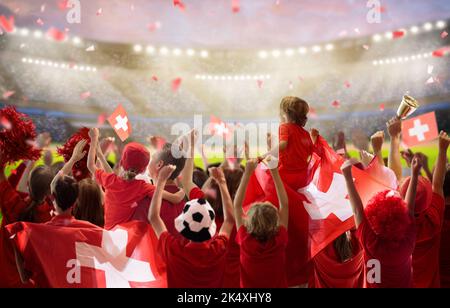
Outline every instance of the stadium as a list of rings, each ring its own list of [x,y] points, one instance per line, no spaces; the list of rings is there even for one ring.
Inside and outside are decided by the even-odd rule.
[[[409,146],[402,144],[401,150],[425,153],[430,169],[439,161],[438,132],[450,130],[450,3],[441,0],[429,1],[336,1],[288,0],[240,1],[223,0],[147,1],[43,1],[1,0],[0,7],[0,95],[0,109],[11,106],[32,119],[38,133],[50,133],[52,141],[53,162],[64,161],[56,152],[71,136],[84,127],[100,129],[101,137],[114,137],[116,144],[120,141],[108,119],[120,104],[126,111],[133,132],[124,145],[134,141],[148,145],[149,135],[172,141],[179,137],[173,127],[181,122],[194,128],[196,119],[202,119],[203,126],[213,122],[223,127],[242,126],[260,123],[277,126],[274,135],[278,134],[280,103],[283,97],[300,97],[309,104],[307,131],[314,127],[333,148],[339,132],[343,133],[349,157],[359,157],[359,150],[369,151],[370,137],[379,130],[387,132],[386,123],[396,115],[405,94],[412,97],[421,105],[413,115],[419,117],[434,111],[438,134],[432,139]],[[197,152],[195,162],[197,167],[207,169],[207,164],[219,164],[223,159],[211,154],[204,161]],[[383,140],[382,158],[388,159],[390,142]],[[6,177],[10,176],[21,160],[6,166]],[[402,161],[403,172],[409,174],[410,161]],[[69,22],[70,14],[79,14],[80,22]],[[107,157],[111,164],[119,164],[114,153]],[[261,143],[255,152],[262,154]],[[37,165],[45,163],[42,157]]]

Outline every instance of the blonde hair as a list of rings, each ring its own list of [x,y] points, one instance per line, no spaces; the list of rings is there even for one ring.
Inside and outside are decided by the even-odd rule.
[[[257,203],[252,205],[247,214],[247,217],[244,223],[247,229],[247,232],[256,238],[259,242],[266,242],[274,237],[278,233],[279,227],[279,221],[278,210],[272,204],[268,203]]]
[[[280,113],[281,115],[285,114],[288,118],[288,120],[293,122],[298,125],[303,126],[306,124],[307,119],[307,115],[309,112],[309,106],[307,102],[297,97],[288,96],[282,99],[280,106]]]
[[[130,181],[135,179],[135,178],[138,174],[138,173],[131,169],[129,170],[123,170],[122,174],[122,178],[127,181]]]

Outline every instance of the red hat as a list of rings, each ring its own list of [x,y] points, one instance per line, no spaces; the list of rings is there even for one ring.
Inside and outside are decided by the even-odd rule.
[[[368,203],[365,209],[365,214],[370,226],[374,233],[384,239],[392,241],[398,241],[403,239],[407,230],[408,226],[412,223],[412,219],[408,213],[406,204],[397,191],[388,190],[376,194]]]
[[[131,170],[135,171],[137,173],[143,173],[147,167],[149,163],[150,159],[150,153],[143,145],[133,142],[126,145],[123,152],[120,164],[126,171]]]
[[[415,203],[415,213],[418,214],[422,212],[428,208],[431,204],[432,198],[432,186],[429,180],[419,175],[416,194]],[[403,183],[400,188],[400,192],[403,197],[407,196],[406,195],[411,178],[407,177]]]

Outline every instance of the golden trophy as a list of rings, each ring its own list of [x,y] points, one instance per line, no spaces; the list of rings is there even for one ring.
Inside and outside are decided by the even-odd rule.
[[[416,99],[408,95],[404,95],[401,103],[398,109],[397,113],[397,117],[400,119],[404,120],[418,109],[419,105]]]

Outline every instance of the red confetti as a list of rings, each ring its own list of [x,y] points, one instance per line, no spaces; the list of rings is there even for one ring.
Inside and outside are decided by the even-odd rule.
[[[173,4],[174,6],[179,8],[181,11],[185,11],[186,8],[184,3],[180,0],[173,0]]]
[[[369,50],[370,47],[368,45],[364,45],[362,46],[365,50]]]
[[[103,9],[101,8],[99,8],[96,13],[96,16],[101,16],[103,12]]]
[[[172,90],[173,92],[177,92],[178,91],[180,87],[182,82],[182,78],[177,78],[172,81]]]
[[[11,130],[12,126],[12,125],[5,117],[1,117],[0,120],[1,129],[0,130],[1,132],[4,128],[4,130]]]
[[[257,80],[257,84],[260,89],[263,87],[263,81],[261,80]]]
[[[346,88],[350,88],[351,86],[350,82],[349,81],[345,81],[344,85]]]
[[[154,75],[150,78],[154,81],[157,82],[159,80],[157,76],[155,75]]]
[[[385,104],[380,104],[379,106],[379,110],[382,111],[386,110],[385,109]]]
[[[444,39],[449,35],[449,33],[445,31],[444,30],[441,34],[441,38]]]
[[[396,30],[398,31],[394,31],[393,34],[393,38],[396,39],[402,38],[405,35],[405,31],[403,30]]]
[[[46,4],[42,4],[44,5],[41,5],[40,11],[41,11],[42,14],[44,12],[46,8]]]
[[[2,28],[5,32],[10,33],[14,31],[15,27],[15,21],[14,16],[10,16],[8,19],[3,15],[1,15],[0,18],[0,28]]]
[[[447,47],[444,47],[434,51],[432,54],[434,57],[444,57],[446,55],[450,52],[450,46],[445,46]]]
[[[104,125],[104,124],[106,121],[107,115],[104,113],[103,113],[99,115],[97,119],[97,125],[100,126]]]
[[[53,27],[49,29],[47,33],[48,36],[55,41],[61,42],[65,40],[66,39],[66,35],[65,32],[63,32]]]
[[[63,0],[58,2],[58,6],[59,10],[64,11],[68,9],[69,7],[69,0]]]
[[[238,13],[240,10],[240,1],[238,0],[232,0],[232,12],[234,13]]]
[[[308,116],[312,119],[316,119],[318,116],[316,110],[314,108],[310,108]]]
[[[336,100],[332,102],[331,106],[335,108],[340,108],[341,106],[340,102],[337,100]]]
[[[148,30],[151,32],[155,32],[155,31],[160,29],[161,27],[161,23],[158,21],[151,23],[148,24]]]
[[[85,92],[80,95],[81,99],[84,100],[89,99],[87,98],[91,97],[91,92],[87,91],[89,92]]]
[[[40,18],[38,18],[36,22],[39,26],[43,26],[44,24],[43,20]]]
[[[91,52],[95,51],[95,47],[96,46],[93,45],[89,46],[86,50],[86,52]]]
[[[15,91],[7,91],[5,92],[4,92],[2,97],[3,97],[4,100],[7,100],[8,99],[15,94]]]

